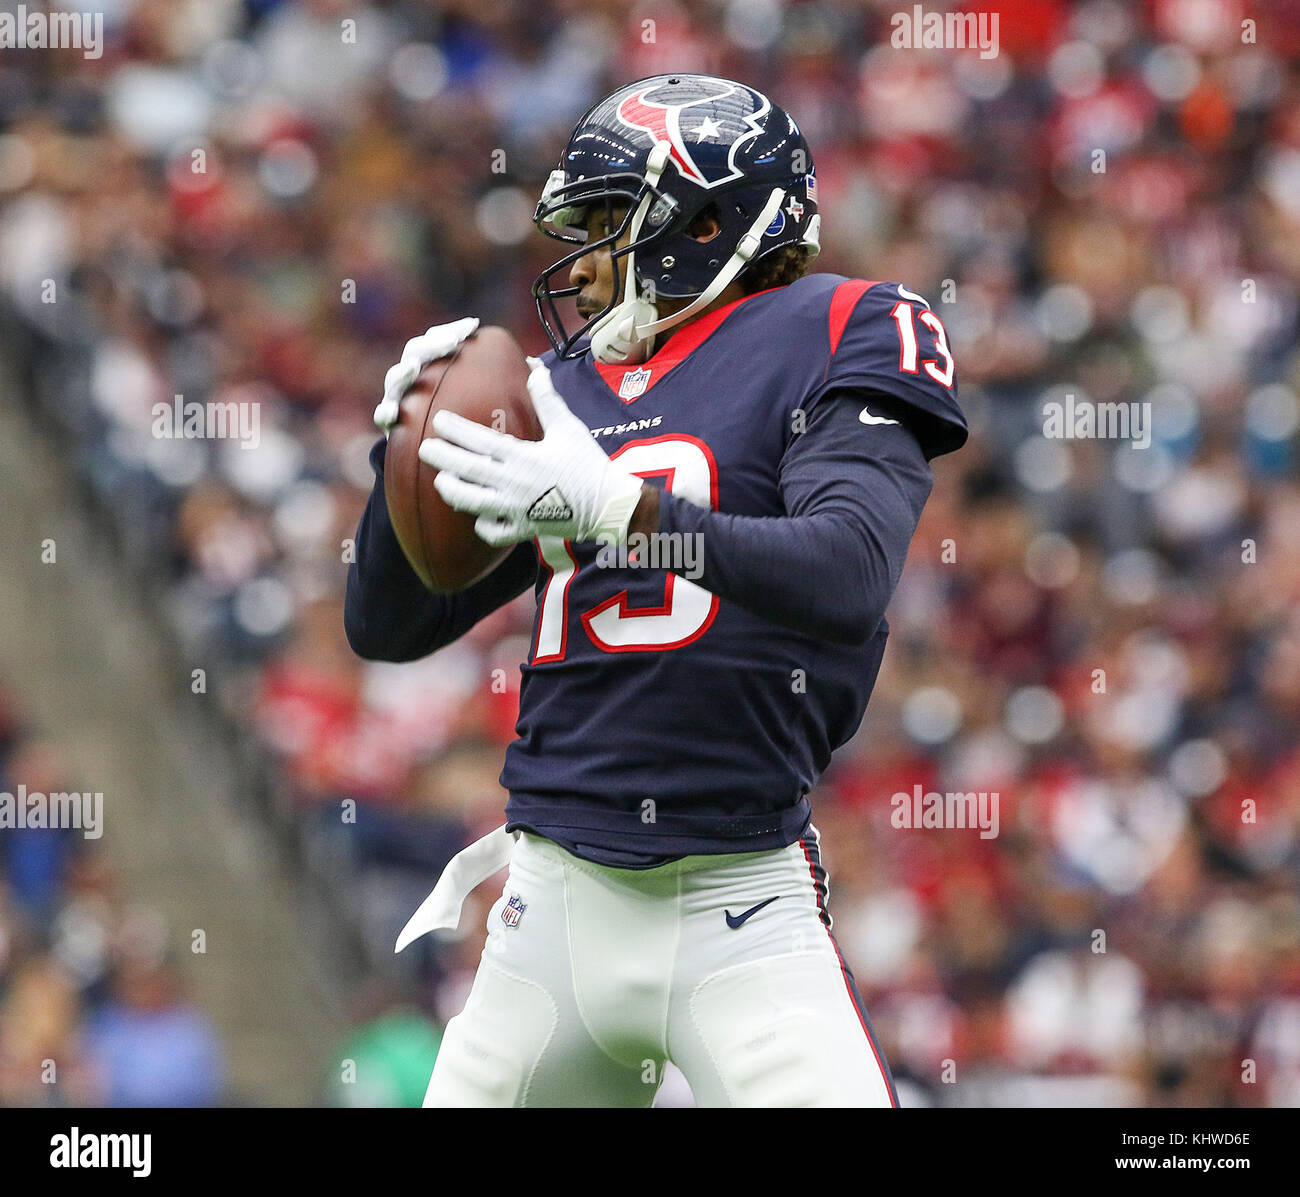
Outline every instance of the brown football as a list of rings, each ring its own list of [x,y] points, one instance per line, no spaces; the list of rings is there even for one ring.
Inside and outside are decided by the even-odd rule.
[[[492,326],[480,328],[451,355],[428,364],[402,400],[399,422],[390,432],[385,455],[385,495],[392,525],[409,563],[427,587],[440,594],[462,590],[486,575],[508,555],[512,547],[493,548],[476,536],[473,514],[454,511],[445,503],[434,486],[435,470],[418,459],[419,443],[433,434],[430,424],[434,413],[445,408],[476,422],[523,439],[540,440],[542,433],[525,386],[529,371],[522,349],[506,330]]]

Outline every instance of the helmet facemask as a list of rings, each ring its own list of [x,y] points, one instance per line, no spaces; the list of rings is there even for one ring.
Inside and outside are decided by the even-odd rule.
[[[537,228],[548,236],[580,246],[540,273],[532,288],[539,317],[557,355],[561,360],[582,357],[588,347],[577,348],[577,342],[590,333],[592,350],[597,360],[635,364],[649,354],[650,344],[636,345],[635,328],[655,321],[658,313],[649,295],[639,295],[635,254],[652,246],[667,233],[679,212],[678,202],[656,186],[668,157],[667,150],[653,153],[647,174],[618,173],[566,183],[562,171],[553,171],[533,218]],[[616,284],[608,304],[570,333],[555,301],[576,296],[581,288],[574,286],[553,287],[550,280],[561,271],[567,272],[579,258],[609,245]],[[577,229],[586,224],[590,207],[603,204],[610,233],[593,241]],[[626,205],[626,211],[615,228],[614,209]],[[619,248],[616,243],[627,234],[629,243]]]

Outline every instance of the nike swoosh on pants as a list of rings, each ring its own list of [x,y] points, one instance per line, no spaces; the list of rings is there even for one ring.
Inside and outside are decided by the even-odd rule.
[[[759,903],[738,915],[734,916],[728,911],[724,911],[727,924],[731,929],[737,929],[749,918],[764,907],[779,899],[779,894]]]

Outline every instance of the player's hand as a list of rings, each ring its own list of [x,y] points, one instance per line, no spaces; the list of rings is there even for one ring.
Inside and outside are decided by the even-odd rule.
[[[459,345],[476,331],[479,325],[479,318],[469,317],[439,326],[434,326],[406,343],[400,361],[388,370],[385,377],[383,398],[374,411],[374,423],[387,437],[399,419],[401,399],[428,363],[451,354]]]
[[[528,391],[544,435],[540,441],[522,440],[486,427],[446,410],[435,413],[431,424],[438,437],[423,440],[418,452],[421,460],[439,471],[433,483],[441,496],[454,509],[476,514],[476,533],[491,546],[502,546],[544,535],[557,536],[579,542],[596,540],[621,545],[642,492],[642,480],[620,469],[596,444],[585,424],[572,414],[552,383],[549,370],[539,359],[529,358]]]

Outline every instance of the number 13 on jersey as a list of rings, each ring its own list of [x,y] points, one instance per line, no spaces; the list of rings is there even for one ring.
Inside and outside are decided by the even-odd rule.
[[[904,373],[917,374],[919,351],[915,322],[919,322],[933,332],[937,358],[924,360],[920,364],[928,376],[946,388],[952,388],[955,364],[947,343],[946,332],[942,323],[924,301],[919,315],[914,313],[915,304],[904,300],[896,303],[890,314],[897,325],[900,341],[899,369]],[[938,369],[940,358],[944,364],[942,369]]]
[[[663,577],[663,602],[651,607],[632,607],[627,588],[615,591],[580,614],[581,627],[593,644],[604,652],[662,651],[679,647],[700,637],[713,621],[718,608],[718,598],[690,581],[670,572]],[[663,477],[665,492],[716,510],[718,505],[718,477],[715,456],[704,442],[690,436],[670,435],[652,439],[629,442],[610,456],[629,472],[644,478]],[[556,537],[541,537],[536,541],[538,554],[550,573],[539,600],[533,665],[564,660],[568,647],[571,588],[580,568],[569,541]],[[591,562],[580,567],[597,577],[607,572],[613,589],[617,575]]]

